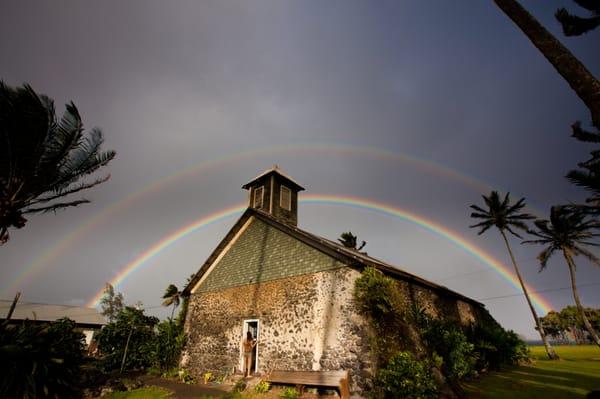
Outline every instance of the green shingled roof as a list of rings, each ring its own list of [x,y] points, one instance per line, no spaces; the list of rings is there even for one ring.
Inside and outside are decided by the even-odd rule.
[[[204,292],[220,290],[232,287],[317,272],[331,270],[344,267],[345,264],[315,249],[274,227],[269,225],[258,219],[254,218],[248,227],[237,240],[208,275],[199,288],[197,292]]]

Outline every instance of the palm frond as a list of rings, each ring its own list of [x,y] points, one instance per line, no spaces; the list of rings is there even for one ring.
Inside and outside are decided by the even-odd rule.
[[[553,253],[554,253],[555,249],[553,246],[549,246],[543,250],[538,254],[537,258],[540,262],[540,271],[544,270],[546,268],[548,260],[549,260]]]
[[[521,239],[524,238],[521,236],[513,230],[512,231],[511,225],[508,225],[508,223],[505,227],[506,230],[513,235]],[[523,230],[525,230],[528,228],[524,227]],[[513,224],[513,226],[517,226],[515,225]]]
[[[68,153],[77,147],[82,136],[83,130],[83,124],[79,112],[73,103],[66,104],[66,110],[58,124],[48,137],[45,143],[45,151],[40,160],[40,166],[41,170],[46,170],[51,172],[60,169],[66,158]]]
[[[479,213],[481,213],[487,215],[488,213],[489,212],[476,205],[470,205],[470,207]]]
[[[93,129],[90,134],[84,135],[83,124],[76,106],[72,103],[68,104],[62,117],[57,121],[53,100],[44,95],[39,95],[28,85],[13,89],[0,81],[0,202],[11,217],[4,217],[0,229],[4,240],[7,236],[9,227],[21,227],[26,220],[20,216],[25,213],[47,212],[90,202],[84,199],[52,203],[60,198],[92,187],[105,181],[108,178],[99,178],[90,183],[79,181],[84,177],[94,172],[114,158],[114,151],[101,152],[102,136],[99,130]]]
[[[563,32],[566,36],[577,36],[588,32],[600,26],[600,16],[593,16],[588,18],[584,18],[570,14],[565,8],[561,8],[556,11],[555,16],[562,26]]]
[[[597,0],[574,0],[575,3],[579,5],[579,6],[588,10],[596,14],[596,15],[600,15],[600,2]]]
[[[83,183],[65,190],[60,191],[56,194],[52,195],[48,197],[39,197],[36,199],[29,202],[29,205],[34,205],[40,203],[45,203],[61,197],[62,197],[88,189],[105,182],[110,178],[110,174],[98,179],[97,179],[90,183]]]
[[[472,212],[470,216],[473,218],[477,218],[482,219],[480,218],[487,219],[490,217],[489,214],[481,213]]]
[[[576,254],[578,254],[582,255],[592,263],[596,265],[596,266],[600,266],[600,258],[599,258],[591,252],[582,247],[576,246],[575,248]]]
[[[87,203],[90,203],[90,201],[85,199],[81,199],[79,200],[73,201],[65,203],[60,203],[38,208],[27,208],[21,212],[24,214],[37,213],[45,213],[50,212],[69,207],[72,207]]]

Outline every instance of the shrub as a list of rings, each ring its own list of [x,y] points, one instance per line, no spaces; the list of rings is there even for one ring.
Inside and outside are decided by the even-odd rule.
[[[398,312],[400,302],[398,292],[393,279],[386,276],[378,270],[369,266],[363,272],[360,278],[357,279],[355,285],[355,299],[361,311],[371,316],[377,322],[385,322],[389,316]]]
[[[375,380],[375,397],[382,399],[394,399],[398,398],[413,399],[433,399],[437,397],[437,388],[430,370],[430,366],[428,362],[424,361],[415,360],[409,352],[397,352],[390,360],[386,366],[380,370]]]
[[[239,378],[234,385],[233,390],[234,393],[238,393],[244,391],[246,388],[246,383],[243,378]]]
[[[127,307],[117,314],[115,321],[108,324],[101,330],[97,337],[99,350],[102,356],[101,366],[106,370],[120,369],[126,345],[127,347],[127,354],[124,369],[128,370],[143,369],[151,365],[154,359],[154,354],[156,350],[156,340],[154,328],[158,322],[158,318],[151,316],[146,316],[143,311],[132,307]]]
[[[153,349],[151,359],[150,359],[153,366],[163,370],[168,370],[177,367],[178,365],[180,354],[185,343],[186,338],[183,330],[183,326],[173,322],[170,320],[166,320],[159,323],[156,327],[155,339],[152,340],[153,344]]]
[[[510,365],[529,360],[529,351],[527,345],[512,331],[506,331],[499,325],[495,323],[489,323],[481,325],[472,325],[467,331],[468,340],[473,343],[475,350],[478,354],[477,365],[478,369],[498,369],[504,365]]]
[[[189,372],[188,370],[179,370],[178,374],[180,381],[186,384],[193,384],[195,381],[193,377]]]
[[[83,334],[75,331],[75,321],[65,318],[52,323],[40,325],[27,321],[19,325],[9,326],[7,322],[0,324],[0,359],[0,397],[7,398],[36,398],[55,397],[66,398],[79,397],[77,382],[81,380],[81,367],[84,357]]]
[[[477,356],[474,345],[468,341],[467,336],[455,325],[439,320],[435,320],[425,316],[421,320],[421,325],[422,333],[430,350],[434,359],[441,358],[441,369],[444,375],[451,380],[456,381],[460,380],[467,376],[474,374],[476,369]]]
[[[262,380],[254,387],[255,392],[261,394],[266,393],[269,391],[270,387],[270,383],[267,381]]]
[[[377,357],[380,364],[385,364],[397,352],[404,348],[405,344],[402,340],[408,335],[404,317],[403,305],[398,287],[393,279],[386,276],[380,271],[369,266],[362,272],[361,277],[356,280],[354,293],[355,301],[360,312],[368,317],[372,323],[375,333],[370,337],[372,350]]]
[[[288,387],[283,390],[279,396],[280,399],[298,399],[300,395],[296,388],[290,387]]]

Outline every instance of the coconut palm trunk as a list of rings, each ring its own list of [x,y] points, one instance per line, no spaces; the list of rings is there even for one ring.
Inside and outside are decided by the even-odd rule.
[[[511,248],[508,241],[505,233],[501,230],[501,234],[508,251],[516,274],[534,319],[538,330],[546,351],[549,358],[553,360],[558,360],[560,356],[558,356],[549,342],[546,335],[542,325],[539,319],[536,311],[532,303],[516,262]]]
[[[582,318],[585,327],[588,332],[592,338],[595,344],[600,347],[600,338],[585,315],[584,307],[581,303],[576,285],[575,264],[570,253],[563,251],[563,255],[568,265],[570,275],[573,294],[576,306]]]
[[[531,15],[515,0],[494,0],[495,4],[516,24],[565,80],[590,110],[594,126],[600,128],[600,83],[584,65]]]

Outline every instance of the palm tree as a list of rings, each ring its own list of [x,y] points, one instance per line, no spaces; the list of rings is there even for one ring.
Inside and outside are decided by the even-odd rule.
[[[91,174],[114,158],[115,151],[101,152],[100,148],[103,142],[101,130],[94,129],[88,134],[84,134],[83,124],[77,109],[73,103],[66,104],[66,111],[61,119],[57,122],[53,101],[44,95],[39,95],[27,84],[20,88],[11,88],[0,81],[0,245],[9,239],[8,228],[22,228],[27,222],[24,215],[32,213],[47,212],[91,202],[85,199],[70,200],[64,202],[56,201],[67,196],[95,186],[107,180],[109,176],[102,177],[90,182],[81,182],[82,178]]]
[[[357,236],[356,236],[350,231],[346,232],[343,232],[338,240],[343,246],[347,248],[356,249],[360,251],[366,245],[366,241],[362,241],[361,245],[357,249]]]
[[[162,304],[164,306],[169,306],[173,305],[172,313],[170,319],[173,320],[174,312],[177,306],[179,306],[181,298],[181,293],[178,289],[174,284],[170,284],[167,288],[162,298],[165,299]]]
[[[549,259],[555,251],[562,251],[570,273],[571,284],[576,306],[586,329],[597,345],[600,347],[600,338],[593,328],[585,314],[577,289],[575,272],[576,266],[573,257],[581,255],[596,265],[600,265],[600,259],[583,246],[599,246],[599,244],[587,241],[600,235],[591,231],[599,226],[597,222],[585,219],[585,215],[563,206],[552,206],[550,214],[550,221],[544,220],[535,220],[536,231],[529,232],[540,239],[524,241],[524,243],[548,245],[538,256],[542,271],[546,268]]]
[[[515,0],[494,0],[495,4],[516,24],[566,81],[590,110],[594,126],[600,129],[600,83],[582,63]]]
[[[509,193],[507,193],[502,201],[497,191],[492,191],[488,197],[482,195],[488,210],[475,205],[470,206],[475,212],[471,213],[471,218],[483,219],[483,221],[469,227],[474,228],[480,228],[479,235],[483,234],[487,230],[494,226],[498,229],[503,239],[510,256],[516,274],[534,319],[547,353],[550,359],[557,359],[559,358],[548,341],[545,332],[532,303],[516,262],[505,232],[506,231],[519,238],[523,238],[512,229],[514,228],[526,231],[527,227],[525,221],[535,218],[531,215],[519,212],[525,207],[524,198],[522,198],[514,204],[510,203]]]

